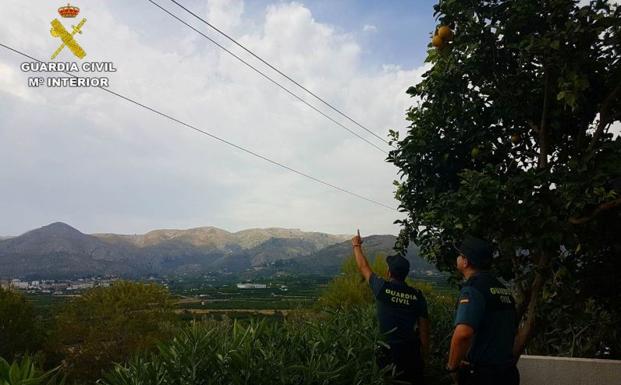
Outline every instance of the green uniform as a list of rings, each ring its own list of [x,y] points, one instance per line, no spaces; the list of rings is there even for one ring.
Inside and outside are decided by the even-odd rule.
[[[463,383],[482,384],[494,383],[508,385],[519,383],[519,375],[515,366],[512,350],[517,328],[517,320],[515,308],[515,302],[510,291],[491,274],[487,272],[479,272],[465,282],[459,296],[455,321],[455,325],[466,324],[473,328],[474,334],[472,344],[467,356],[467,360],[472,366],[471,374],[478,378],[468,382],[462,381]]]

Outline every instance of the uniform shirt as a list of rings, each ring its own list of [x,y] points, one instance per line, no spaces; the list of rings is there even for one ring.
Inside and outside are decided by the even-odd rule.
[[[487,272],[480,272],[466,281],[460,292],[455,321],[455,325],[464,324],[471,326],[474,330],[474,335],[471,347],[468,353],[467,360],[474,365],[484,366],[493,365],[510,365],[513,361],[512,352],[517,326],[515,303],[510,291],[492,275]]]
[[[419,317],[428,318],[427,303],[421,291],[401,282],[384,280],[373,273],[368,281],[375,297],[377,306],[377,315],[379,323],[380,332],[385,335],[385,341],[389,343],[418,342],[418,338],[415,332],[415,327]]]

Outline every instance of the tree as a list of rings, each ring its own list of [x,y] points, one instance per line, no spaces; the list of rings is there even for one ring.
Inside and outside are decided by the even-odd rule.
[[[151,348],[169,336],[172,330],[171,326],[176,317],[173,311],[171,299],[167,289],[158,285],[120,281],[107,288],[100,287],[89,290],[84,295],[73,300],[58,314],[56,322],[56,351],[63,357],[67,373],[75,379],[92,380],[98,379],[103,370],[112,367],[115,362],[124,362],[134,354]]]
[[[42,331],[32,306],[21,293],[14,291],[0,288],[0,356],[8,360],[12,360],[15,356],[30,352],[31,353],[35,352],[39,349],[43,339]]]
[[[391,138],[396,147],[387,158],[400,169],[400,180],[395,182],[396,196],[406,217],[398,222],[403,227],[396,247],[403,252],[411,239],[421,248],[421,254],[444,270],[453,270],[455,254],[452,245],[468,233],[495,241],[501,252],[495,263],[496,272],[511,283],[517,295],[521,326],[518,334],[521,348],[536,334],[538,339],[572,335],[589,336],[602,346],[620,346],[619,334],[611,327],[606,334],[581,327],[592,323],[603,314],[619,323],[621,298],[615,284],[621,264],[621,140],[610,132],[611,125],[621,119],[621,8],[603,0],[581,7],[573,0],[442,0],[434,7],[440,24],[452,27],[454,41],[429,50],[427,61],[432,64],[421,83],[407,89],[416,104],[408,111],[409,131],[402,140],[395,131]],[[592,309],[579,326],[570,314],[586,309],[586,302]],[[540,322],[548,317],[558,317],[571,324],[558,331],[555,322]],[[591,350],[578,352],[559,345],[556,354],[596,354]]]
[[[352,255],[344,261],[341,270],[341,274],[330,281],[327,287],[322,293],[318,301],[318,308],[340,309],[347,310],[357,307],[373,304],[374,300],[373,295],[368,284],[361,275],[358,269],[355,259]],[[381,276],[387,276],[388,267],[384,256],[378,254],[373,262],[371,267],[374,272]]]

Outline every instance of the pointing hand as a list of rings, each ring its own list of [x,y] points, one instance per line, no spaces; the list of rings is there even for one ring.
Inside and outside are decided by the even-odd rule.
[[[354,247],[361,246],[361,245],[363,242],[362,238],[361,238],[359,230],[357,231],[357,235],[352,238],[352,246]]]

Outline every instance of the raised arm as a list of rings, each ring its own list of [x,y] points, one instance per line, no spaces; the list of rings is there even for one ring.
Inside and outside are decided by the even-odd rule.
[[[362,247],[361,246],[363,242],[358,229],[357,235],[352,238],[352,243],[354,255],[358,269],[366,281],[368,282],[371,276],[372,271],[368,262],[362,251]]]

